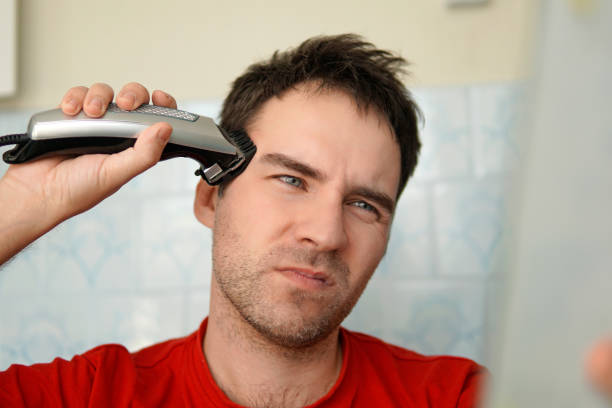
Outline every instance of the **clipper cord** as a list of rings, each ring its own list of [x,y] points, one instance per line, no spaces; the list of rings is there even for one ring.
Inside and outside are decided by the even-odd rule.
[[[28,134],[9,134],[11,135],[0,136],[0,146],[16,144],[26,142],[30,139],[29,138]]]

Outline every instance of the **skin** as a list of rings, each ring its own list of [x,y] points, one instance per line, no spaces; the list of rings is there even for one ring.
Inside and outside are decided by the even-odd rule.
[[[606,397],[612,402],[612,337],[605,337],[598,340],[588,351],[585,361],[585,371],[587,377],[596,390]]]
[[[361,294],[386,249],[400,170],[400,153],[389,127],[374,111],[359,112],[350,97],[338,92],[317,92],[306,85],[266,102],[248,131],[259,150],[245,172],[228,186],[220,199],[214,190],[201,183],[196,196],[195,213],[200,221],[213,229],[213,277],[209,320],[204,349],[213,378],[233,401],[250,406],[305,406],[323,396],[336,381],[342,361],[337,329]]]

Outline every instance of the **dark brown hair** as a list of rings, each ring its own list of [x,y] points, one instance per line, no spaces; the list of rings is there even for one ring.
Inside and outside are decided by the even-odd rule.
[[[372,44],[353,34],[342,35],[315,37],[307,40],[297,47],[283,52],[276,51],[269,60],[251,65],[245,72],[233,82],[231,91],[224,101],[221,116],[221,127],[230,132],[245,129],[256,116],[263,104],[272,97],[279,96],[301,83],[310,82],[318,83],[321,89],[335,89],[343,91],[352,97],[360,109],[367,109],[373,107],[388,120],[400,148],[401,158],[401,171],[397,194],[399,196],[413,172],[417,162],[420,145],[418,134],[418,123],[421,116],[420,110],[399,78],[405,72],[406,60],[388,51],[378,49]]]

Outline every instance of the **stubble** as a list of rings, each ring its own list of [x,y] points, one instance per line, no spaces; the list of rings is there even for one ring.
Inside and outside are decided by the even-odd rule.
[[[278,346],[289,349],[302,349],[313,345],[329,336],[337,328],[352,309],[369,280],[364,280],[358,287],[350,288],[349,282],[350,270],[336,252],[321,252],[309,248],[278,246],[271,249],[268,253],[261,255],[253,254],[244,246],[241,238],[228,217],[217,217],[213,239],[213,274],[222,294],[231,304],[243,319],[261,335]],[[283,287],[282,293],[276,293],[267,283],[276,266],[287,265],[305,265],[317,270],[324,270],[333,282],[333,287],[313,291],[287,285]]]

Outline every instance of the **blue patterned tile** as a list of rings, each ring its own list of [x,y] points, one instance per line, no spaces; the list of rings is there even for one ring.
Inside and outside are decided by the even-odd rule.
[[[482,357],[484,317],[484,293],[481,283],[427,282],[405,281],[403,282],[389,282],[385,294],[385,323],[387,328],[385,338],[391,342],[425,354],[445,354],[465,356],[480,361]]]
[[[134,351],[155,343],[187,334],[184,329],[185,303],[185,296],[180,292],[168,291],[164,293],[153,293],[147,294],[135,293],[115,294],[104,296],[99,296],[92,300],[93,311],[92,320],[97,323],[89,328],[89,344],[119,343]]]
[[[432,262],[433,256],[431,244],[432,236],[430,225],[431,221],[430,210],[430,205],[426,188],[422,186],[409,184],[403,194],[398,203],[393,221],[391,234],[386,254],[378,268],[376,273],[388,276],[423,276],[432,274]]]
[[[386,298],[385,290],[387,286],[383,285],[385,281],[383,276],[375,274],[372,278],[358,302],[350,314],[343,323],[343,326],[351,330],[363,332],[372,335],[380,337],[384,337],[386,329],[384,315],[386,308],[385,302],[382,300]]]
[[[37,362],[47,362],[58,356],[69,359],[74,354],[83,351],[87,344],[87,337],[89,318],[87,298],[81,295],[78,299],[65,296],[57,297],[37,294],[36,296],[3,296],[0,300],[0,307],[4,310],[19,311],[12,313],[3,313],[0,317],[2,351],[0,353],[0,371],[13,363],[30,364]]]
[[[19,293],[29,295],[34,292],[42,292],[46,289],[43,283],[45,275],[46,265],[45,252],[44,243],[39,241],[32,244],[16,256],[11,260],[0,267],[0,297],[6,295]]]
[[[165,161],[161,161],[132,180],[127,187],[134,193],[143,196],[147,196],[151,194],[159,195],[189,193],[193,195],[195,191],[195,187],[200,178],[193,173],[199,168],[199,164],[195,160],[184,158],[174,158]]]
[[[65,222],[42,238],[46,244],[46,256],[49,267],[47,271],[47,285],[49,290],[88,290],[92,288],[108,287],[116,289],[135,287],[138,283],[138,278],[135,274],[132,248],[138,221],[136,207],[131,199],[124,200],[113,197],[91,210]]]
[[[150,288],[159,288],[201,286],[207,286],[210,280],[211,268],[211,254],[212,236],[210,230],[195,219],[192,207],[192,198],[189,194],[173,198],[158,198],[152,202],[143,203],[141,233],[138,243],[141,255],[139,262],[142,270],[145,287]]]
[[[501,181],[488,180],[477,182],[438,184],[434,189],[435,230],[437,246],[436,258],[439,272],[444,275],[478,275],[485,276],[493,273],[496,265],[503,260],[505,249],[502,244],[506,234],[506,215],[504,190],[501,185]]]
[[[511,171],[516,168],[521,156],[518,140],[524,119],[525,101],[524,89],[516,84],[493,84],[474,87],[470,88],[470,105],[473,125],[474,155],[474,164],[476,176],[480,177],[492,174]]]
[[[468,90],[464,87],[448,87],[435,89],[419,90],[415,91],[415,99],[422,109],[425,119],[425,123],[421,132],[422,150],[414,177],[418,181],[425,181],[441,179],[467,177],[472,173],[471,155],[470,126],[468,110]]]
[[[198,328],[202,321],[209,313],[210,289],[207,287],[201,289],[189,291],[186,314],[186,323],[185,332],[193,332]]]

